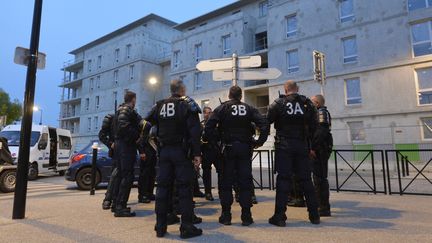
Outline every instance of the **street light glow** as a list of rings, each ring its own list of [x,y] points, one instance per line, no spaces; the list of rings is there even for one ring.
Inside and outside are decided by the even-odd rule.
[[[151,85],[155,85],[157,83],[157,79],[155,77],[151,77],[149,80],[149,82]]]
[[[33,111],[37,112],[38,110],[39,112],[39,107],[35,106],[33,106]]]

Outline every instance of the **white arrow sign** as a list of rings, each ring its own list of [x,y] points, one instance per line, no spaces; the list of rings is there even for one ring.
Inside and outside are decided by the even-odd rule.
[[[244,69],[240,69],[237,74],[239,80],[259,80],[276,79],[281,76],[281,72],[278,69],[274,68],[263,68],[261,69],[250,69],[252,70]],[[213,72],[213,80],[216,81],[222,81],[231,80],[233,75],[233,74],[232,70],[216,70],[214,71]]]
[[[197,64],[196,67],[199,71],[210,71],[217,70],[232,69],[233,67],[233,59],[231,58],[224,58],[220,59],[215,59],[202,61]],[[243,68],[260,67],[261,65],[261,56],[241,56],[243,57],[238,57],[237,69],[238,68]],[[233,78],[231,77],[230,76],[229,80]]]

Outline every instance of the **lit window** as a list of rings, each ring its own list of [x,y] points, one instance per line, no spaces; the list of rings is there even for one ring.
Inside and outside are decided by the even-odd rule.
[[[300,71],[299,70],[299,61],[298,50],[292,50],[287,52],[287,63],[288,73],[292,73]]]
[[[222,39],[223,55],[230,55],[231,53],[231,35],[225,35],[227,36],[223,36]]]
[[[432,117],[425,117],[420,119],[422,127],[423,139],[432,140]]]
[[[428,8],[432,6],[432,0],[408,0],[408,10],[411,11],[419,9]]]
[[[342,23],[345,22],[352,21],[354,18],[355,17],[354,12],[354,5],[353,1],[355,0],[340,0],[340,20]]]
[[[361,90],[360,85],[360,79],[356,78],[352,78],[354,79],[349,79],[345,80],[345,84],[346,104],[349,105],[354,105],[361,104],[362,102]]]
[[[416,70],[417,76],[418,97],[418,103],[421,105],[432,104],[432,68],[426,68],[424,69],[420,69]]]
[[[357,46],[356,37],[354,36],[350,37],[349,37],[342,39],[343,44],[343,48],[344,54],[343,52],[344,63],[350,63],[357,62],[358,57],[357,50]]]
[[[175,51],[173,54],[173,68],[176,69],[179,67],[179,57],[180,51]]]
[[[196,62],[199,62],[202,58],[202,44],[198,44],[196,45],[195,46],[195,58]]]
[[[361,121],[357,121],[355,122],[347,122],[348,128],[349,126],[350,137],[351,141],[355,143],[356,142],[363,142],[366,140],[366,136],[363,122]]]
[[[286,19],[286,23],[287,37],[292,37],[296,35],[297,33],[297,16],[295,13],[294,15],[288,16]]]
[[[429,22],[426,22],[415,24],[411,26],[412,32],[412,38],[413,52],[415,57],[418,56],[427,55],[432,54],[432,46],[431,21],[427,21]]]
[[[115,49],[115,53],[114,57],[117,63],[118,62],[119,62],[120,49],[116,48],[118,49]]]
[[[202,73],[198,72],[196,74],[195,72],[195,77],[194,88],[195,90],[199,90],[202,89]]]
[[[264,17],[267,16],[268,12],[268,1],[264,1],[260,3],[259,6],[259,15],[260,17]]]
[[[129,68],[129,73],[130,79],[133,79],[134,77],[134,65],[130,65]]]

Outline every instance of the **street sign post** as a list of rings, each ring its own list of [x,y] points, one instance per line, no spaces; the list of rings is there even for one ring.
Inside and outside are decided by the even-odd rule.
[[[16,47],[15,52],[14,59],[14,63],[21,65],[28,66],[31,58],[30,50],[22,47]],[[38,52],[36,56],[37,58],[37,68],[39,69],[43,69],[45,68],[46,60],[46,54],[41,52]]]
[[[213,81],[221,81],[232,80],[232,84],[233,86],[237,85],[237,80],[260,80],[275,79],[279,77],[281,73],[278,69],[274,68],[269,68],[249,69],[247,68],[261,67],[261,56],[238,56],[235,52],[231,58],[227,58],[207,60],[199,62],[196,67],[200,71],[213,71]]]
[[[326,74],[325,59],[325,55],[321,52],[315,50],[314,52],[313,50],[313,64],[314,76],[314,80],[321,84],[321,93],[324,97],[324,87],[326,79]]]
[[[38,58],[37,57],[38,53],[40,32],[42,8],[43,0],[35,0],[34,7],[30,46],[29,59],[27,67],[26,83],[25,88],[24,102],[23,115],[21,127],[17,172],[13,208],[12,219],[24,219],[25,217],[27,186],[28,179],[29,159],[33,113],[35,89]]]

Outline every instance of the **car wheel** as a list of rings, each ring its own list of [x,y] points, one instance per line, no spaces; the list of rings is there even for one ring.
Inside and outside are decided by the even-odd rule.
[[[16,171],[14,170],[6,170],[8,171],[4,171],[0,176],[0,191],[7,193],[8,192],[13,192],[15,188],[16,180]]]
[[[90,190],[91,188],[92,169],[89,167],[87,167],[82,169],[77,173],[76,177],[76,181],[77,185],[80,190]],[[98,185],[100,182],[100,174],[97,170],[96,172],[96,176],[95,185]]]
[[[38,177],[38,164],[35,162],[31,164],[30,163],[29,168],[28,179],[31,180],[36,180]]]
[[[60,176],[64,176],[65,174],[65,170],[60,170],[62,171],[58,171],[59,175]]]

